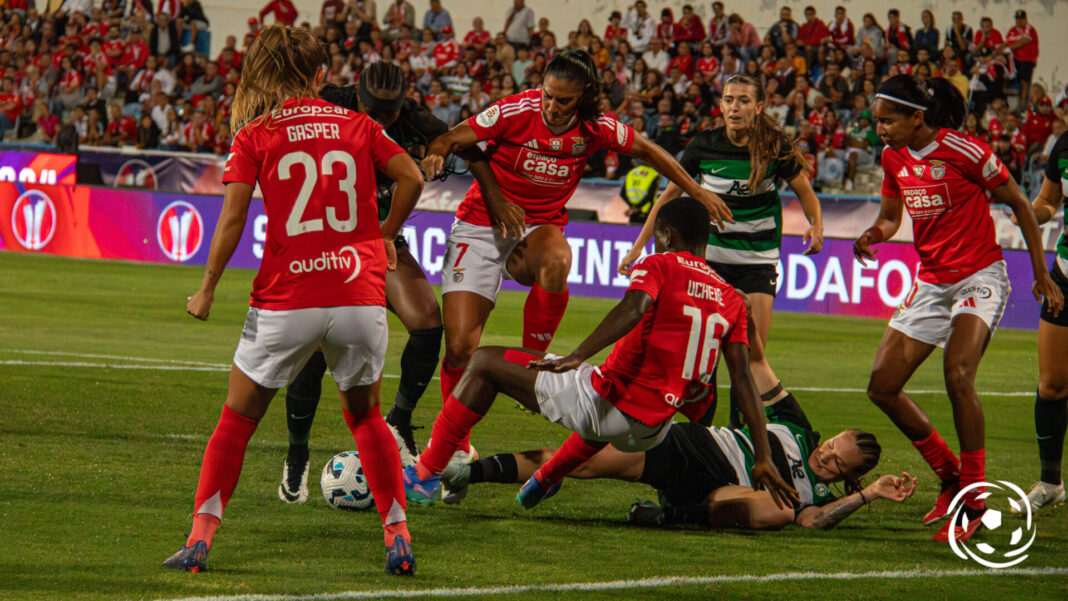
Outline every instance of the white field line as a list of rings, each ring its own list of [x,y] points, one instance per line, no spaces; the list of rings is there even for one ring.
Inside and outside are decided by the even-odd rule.
[[[49,355],[65,357],[108,359],[119,361],[129,361],[135,363],[105,362],[57,361],[6,359],[0,361],[0,365],[101,368],[137,370],[223,372],[230,370],[230,364],[148,358],[116,355],[93,354],[53,351],[35,351],[12,349],[0,349],[0,353]],[[811,387],[799,387],[791,386],[788,390],[808,392],[851,393],[864,394],[866,389],[858,388]],[[1022,397],[1034,397],[1034,391],[979,391],[981,396]],[[945,395],[945,389],[908,389],[906,393],[918,395],[922,394]],[[400,379],[398,374],[382,374],[384,379]],[[718,387],[727,390],[727,385]],[[440,379],[434,375],[433,380]]]
[[[189,597],[168,601],[322,601],[427,597],[469,597],[492,596],[538,592],[594,592],[599,591],[742,583],[767,583],[797,581],[856,580],[873,579],[877,580],[989,576],[1031,576],[1068,575],[1068,568],[1043,567],[1039,568],[1014,568],[999,570],[965,569],[953,570],[904,570],[824,573],[814,572],[793,572],[763,575],[734,575],[695,577],[659,577],[636,580],[555,584],[487,587],[414,589],[386,589],[374,591],[358,591],[304,595],[256,595]]]

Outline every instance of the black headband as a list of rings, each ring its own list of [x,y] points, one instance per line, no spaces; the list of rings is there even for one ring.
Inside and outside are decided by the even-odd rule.
[[[360,102],[367,108],[367,114],[389,114],[399,112],[402,107],[404,101],[404,97],[401,93],[394,99],[384,99],[376,97],[368,91],[362,76],[358,89],[358,95]]]

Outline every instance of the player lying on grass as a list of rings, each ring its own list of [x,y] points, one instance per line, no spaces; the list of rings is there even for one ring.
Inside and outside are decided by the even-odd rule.
[[[404,471],[407,498],[423,504],[433,504],[440,487],[440,477],[454,451],[486,413],[500,391],[573,432],[560,449],[526,482],[516,499],[527,508],[556,493],[563,478],[609,444],[622,451],[638,452],[652,448],[667,436],[674,413],[681,411],[690,418],[701,417],[711,402],[710,382],[722,348],[746,421],[752,425],[753,463],[750,473],[755,487],[766,486],[778,506],[798,501],[797,493],[779,476],[773,464],[764,419],[748,367],[747,314],[743,298],[713,272],[702,259],[710,225],[708,209],[692,198],[680,198],[663,205],[653,229],[657,253],[647,257],[632,269],[630,286],[622,299],[584,341],[567,357],[554,357],[521,349],[485,347],[476,350],[470,365],[434,423],[431,441],[417,463]],[[586,359],[618,340],[612,352],[599,368],[585,363]]]
[[[750,470],[753,458],[750,430],[707,427],[697,423],[673,423],[664,441],[644,453],[627,453],[607,446],[568,476],[581,479],[608,478],[647,484],[657,489],[662,508],[644,501],[632,506],[630,521],[643,525],[696,524],[717,528],[778,529],[792,522],[806,528],[829,529],[866,504],[880,498],[901,502],[913,495],[916,483],[909,474],[883,476],[863,487],[858,480],[877,465],[882,449],[873,434],[851,428],[819,444],[820,437],[791,393],[781,399],[765,407],[769,443],[775,468],[784,481],[792,482],[799,494],[799,501],[791,507],[778,507],[769,491],[753,490]],[[454,490],[482,482],[516,483],[525,481],[553,455],[553,448],[496,455],[469,464],[450,464],[443,480]],[[836,499],[827,485],[844,481],[846,496]]]

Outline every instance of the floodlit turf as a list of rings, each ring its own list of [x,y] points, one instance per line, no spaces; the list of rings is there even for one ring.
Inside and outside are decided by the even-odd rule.
[[[530,589],[507,599],[743,598],[896,599],[1064,599],[1068,593],[1068,575],[970,575],[913,579],[914,569],[952,571],[982,568],[958,558],[918,522],[938,492],[934,477],[915,451],[861,392],[797,392],[813,423],[827,435],[854,425],[875,432],[885,448],[880,473],[908,470],[920,477],[920,492],[903,506],[879,501],[827,533],[791,527],[777,533],[637,530],[621,522],[632,500],[652,497],[651,488],[625,483],[568,481],[558,496],[529,512],[513,501],[518,485],[474,487],[462,506],[411,507],[409,515],[420,572],[410,580],[386,577],[379,518],[374,512],[344,513],[329,508],[318,493],[317,474],[330,455],[354,447],[329,387],[312,434],[311,499],[302,506],[283,505],[275,496],[286,447],[284,403],[278,398],[250,444],[241,478],[209,557],[210,573],[195,575],[165,571],[159,564],[181,545],[187,532],[202,450],[217,420],[226,387],[225,371],[192,371],[179,361],[228,364],[239,336],[253,272],[232,270],[224,276],[209,323],[197,322],[184,313],[185,300],[199,285],[202,268],[96,262],[0,252],[0,599],[160,599],[258,594],[298,596],[366,591],[593,583],[663,577],[727,577],[726,581],[586,592]],[[987,420],[988,478],[1008,480],[1026,488],[1037,475],[1031,397],[995,394],[1033,390],[1036,379],[1035,341],[1032,332],[1001,331],[992,344],[978,377]],[[884,323],[880,321],[778,314],[773,322],[769,356],[787,387],[863,389]],[[475,431],[472,440],[483,455],[560,444],[567,432],[502,401]],[[1068,566],[1068,514],[1063,507],[1038,516],[1038,537],[1021,569]],[[574,298],[551,350],[567,352],[591,330],[612,302]],[[506,293],[490,321],[484,343],[515,344],[519,341],[522,295]],[[738,581],[740,575],[856,573],[899,570],[899,574],[851,580]],[[954,448],[948,400],[938,393],[916,396]],[[941,388],[938,353],[915,376],[912,389]],[[441,403],[435,382],[417,409],[415,423],[429,426]],[[385,373],[396,374],[404,334],[394,319]],[[1003,544],[1020,520],[1009,516],[991,544]],[[384,379],[383,396],[388,406],[398,380]],[[125,369],[136,364],[175,368]]]

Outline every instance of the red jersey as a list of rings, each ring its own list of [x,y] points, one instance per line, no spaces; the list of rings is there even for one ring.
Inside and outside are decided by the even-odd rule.
[[[996,49],[996,47],[1004,43],[1001,33],[996,29],[992,28],[988,36],[983,39],[983,31],[980,29],[975,31],[973,43],[980,48],[986,47],[992,51]]]
[[[844,48],[855,45],[855,33],[854,26],[851,20],[847,19],[842,23],[838,23],[836,20],[832,20],[828,25],[832,43],[836,46]]]
[[[488,141],[487,152],[494,175],[506,199],[526,210],[526,223],[551,223],[562,226],[567,223],[566,203],[573,193],[585,169],[588,156],[602,149],[627,153],[634,143],[635,135],[631,128],[610,117],[602,115],[594,121],[576,120],[570,128],[555,135],[545,122],[541,110],[541,89],[534,89],[504,98],[467,121],[480,141]],[[469,223],[487,226],[491,224],[480,186],[473,182],[458,210],[457,217]]]
[[[1005,43],[1010,46],[1019,41],[1021,37],[1028,36],[1032,41],[1012,51],[1015,60],[1026,62],[1036,62],[1039,53],[1038,42],[1038,33],[1030,23],[1022,28],[1015,26],[1011,27],[1005,34]]]
[[[441,68],[455,66],[459,60],[462,54],[462,50],[459,44],[455,39],[445,41],[441,41],[434,46],[433,54],[437,68]]]
[[[383,132],[382,127],[368,117],[317,98],[292,99],[271,114],[269,124],[263,116],[242,129],[235,135],[223,179],[224,183],[240,182],[255,186],[259,182],[268,219],[267,240],[261,265],[253,284],[251,306],[275,310],[352,305],[385,306],[385,251],[378,222],[375,171],[384,171],[389,160],[404,151]]]
[[[902,198],[912,220],[914,243],[921,261],[918,279],[929,283],[948,284],[957,282],[1002,258],[1002,250],[998,243],[994,223],[988,208],[989,192],[1009,179],[1009,172],[988,146],[971,141],[954,131],[942,128],[931,144],[920,151],[886,148],[882,156],[884,175],[882,195],[889,198]]]
[[[707,76],[711,76],[718,70],[719,62],[715,56],[710,56],[708,57],[702,57],[696,61],[696,69]]]
[[[824,38],[830,35],[828,27],[822,21],[817,18],[811,24],[807,20],[799,26],[798,41],[807,46],[819,46]]]
[[[288,26],[292,26],[295,22],[298,16],[297,11],[293,3],[289,0],[272,0],[259,12],[259,19],[261,23],[264,22],[266,15],[273,13],[275,18],[276,22],[282,23]]]
[[[14,105],[11,109],[3,112],[8,116],[9,120],[13,123],[18,119],[22,106],[21,98],[18,93],[4,94],[0,93],[0,104],[13,103]]]
[[[627,36],[627,29],[622,27],[613,27],[610,23],[606,29],[603,38],[606,41],[612,39],[619,39],[624,40]]]
[[[693,78],[695,66],[694,55],[684,55],[680,54],[673,58],[672,58],[669,64],[669,72],[672,67],[678,67],[681,73],[689,79]]]
[[[121,141],[130,142],[136,142],[138,135],[136,122],[132,116],[124,115],[109,122],[105,130],[107,134]]]
[[[653,297],[653,304],[635,327],[616,343],[604,363],[593,372],[592,384],[600,395],[627,415],[647,425],[654,426],[669,419],[688,402],[705,397],[721,348],[727,344],[738,342],[748,345],[746,309],[740,296],[707,265],[704,259],[685,252],[652,254],[633,266],[629,290],[643,291]]]
[[[132,66],[139,69],[145,65],[149,52],[148,46],[142,41],[129,42],[125,47],[123,53],[120,58],[119,64],[126,66]]]
[[[476,31],[472,30],[466,34],[463,41],[464,46],[479,45],[483,45],[487,44],[490,38],[490,34],[488,30]]]

